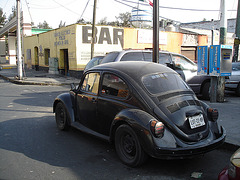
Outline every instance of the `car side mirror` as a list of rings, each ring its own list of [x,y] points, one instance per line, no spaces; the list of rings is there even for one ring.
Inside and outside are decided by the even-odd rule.
[[[174,64],[170,63],[166,63],[167,67],[168,67],[174,70],[175,69]]]
[[[71,90],[72,91],[76,91],[76,87],[74,83],[72,83],[70,84]]]

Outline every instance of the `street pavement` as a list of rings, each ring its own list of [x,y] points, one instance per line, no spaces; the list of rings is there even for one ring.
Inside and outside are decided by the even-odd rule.
[[[234,93],[226,92],[225,95],[225,101],[222,103],[211,103],[208,101],[204,101],[211,106],[211,107],[219,109],[219,118],[218,122],[226,129],[227,133],[226,140],[223,147],[228,148],[236,148],[240,147],[240,97],[237,97]],[[25,85],[53,85],[55,86],[70,85],[71,83],[78,84],[80,80],[76,78],[57,74],[50,74],[44,71],[37,71],[33,69],[25,69],[24,73],[23,80],[18,80],[17,77],[18,72],[16,66],[0,65],[0,77],[4,79],[13,83]]]

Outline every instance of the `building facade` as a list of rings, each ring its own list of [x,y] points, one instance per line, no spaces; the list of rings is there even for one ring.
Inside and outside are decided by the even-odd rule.
[[[24,61],[28,68],[33,68],[37,70],[43,70],[48,71],[52,65],[52,61],[57,61],[57,64],[55,63],[57,73],[78,77],[80,76],[86,65],[90,61],[91,49],[92,25],[84,25],[74,24],[61,28],[49,31],[44,33],[26,37],[23,39]],[[108,26],[96,26],[96,33],[94,51],[94,56],[103,55],[112,51],[119,51],[123,49],[139,49],[152,48],[152,30],[128,28],[124,28]],[[187,35],[175,32],[160,32],[159,47],[162,50],[179,53],[182,53],[184,49],[191,50],[196,54],[196,47],[199,45],[207,45],[207,36],[201,35]]]

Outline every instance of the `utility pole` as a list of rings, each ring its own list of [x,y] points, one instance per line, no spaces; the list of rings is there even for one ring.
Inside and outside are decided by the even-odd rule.
[[[221,8],[220,25],[220,44],[221,44],[225,45],[226,43],[227,31],[227,22],[226,13],[225,0],[221,0]],[[225,76],[220,76],[218,77],[217,94],[217,101],[222,103],[223,101],[224,103],[224,99],[225,83]]]
[[[234,62],[238,61],[239,46],[240,42],[240,0],[238,0],[238,8],[237,12],[236,25],[235,32],[236,36],[234,42],[234,53],[232,61]]]
[[[93,16],[92,28],[92,32],[91,47],[91,60],[93,58],[94,54],[94,46],[95,42],[96,38],[95,40],[96,33],[95,30],[95,26],[96,12],[97,0],[94,0]]]
[[[209,91],[210,98],[210,102],[212,103],[216,103],[217,101],[217,87],[218,77],[216,76],[211,76],[210,85],[210,93]],[[212,36],[211,45],[214,45],[214,29],[212,29]]]
[[[159,0],[153,0],[153,51],[152,62],[159,63]]]
[[[18,66],[18,79],[21,80],[23,79],[23,65],[22,58],[21,43],[21,33],[20,18],[20,0],[17,0],[17,50]]]

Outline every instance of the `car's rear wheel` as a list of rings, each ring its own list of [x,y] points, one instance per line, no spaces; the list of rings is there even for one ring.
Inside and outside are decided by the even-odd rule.
[[[64,107],[63,103],[59,102],[56,106],[55,115],[56,122],[58,129],[63,130],[68,130],[69,128],[69,122],[68,124],[69,117],[66,110],[65,105]]]
[[[130,126],[124,124],[124,125],[119,126],[116,131],[115,138],[115,145],[116,151],[119,157],[123,163],[129,166],[134,167],[139,166],[145,162],[147,158],[147,155],[142,148],[139,142],[138,138],[136,134]]]
[[[209,100],[210,98],[209,90],[210,86],[210,82],[206,82],[203,86],[202,91],[202,98],[205,100]]]

